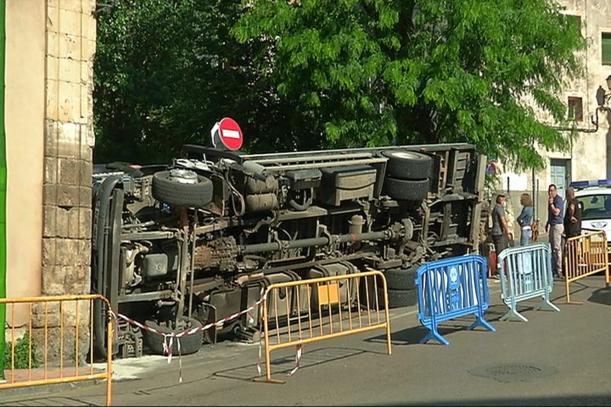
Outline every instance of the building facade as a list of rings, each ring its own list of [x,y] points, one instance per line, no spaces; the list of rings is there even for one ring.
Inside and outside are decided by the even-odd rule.
[[[582,32],[587,41],[587,48],[581,53],[584,69],[582,75],[571,82],[561,95],[568,107],[569,118],[573,119],[572,131],[564,130],[567,135],[572,134],[572,139],[569,151],[541,151],[548,163],[542,171],[517,173],[508,168],[502,169],[499,189],[509,192],[511,210],[516,217],[522,209],[518,199],[524,191],[535,195],[536,215],[541,221],[541,230],[545,226],[547,211],[547,188],[549,184],[556,184],[563,199],[570,181],[611,178],[611,137],[609,122],[610,117],[608,109],[599,109],[596,95],[602,91],[610,92],[606,80],[611,74],[611,0],[561,0],[560,4],[564,7],[564,13],[577,18],[581,22]],[[514,236],[518,236],[519,229],[514,221]],[[598,114],[598,125],[593,124],[592,119]],[[543,120],[548,120],[542,115]]]

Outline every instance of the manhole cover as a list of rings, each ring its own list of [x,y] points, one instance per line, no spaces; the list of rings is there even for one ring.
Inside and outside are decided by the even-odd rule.
[[[470,374],[481,377],[490,378],[502,383],[519,382],[529,381],[533,379],[549,376],[556,373],[556,369],[549,367],[539,366],[523,363],[509,363],[483,367],[469,371]]]

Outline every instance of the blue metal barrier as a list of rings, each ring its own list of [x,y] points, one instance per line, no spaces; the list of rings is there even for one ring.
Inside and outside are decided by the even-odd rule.
[[[549,296],[553,289],[553,282],[551,266],[551,250],[549,244],[533,244],[504,250],[498,257],[498,269],[501,280],[501,298],[510,309],[500,320],[517,320],[527,322],[528,320],[518,312],[517,302],[539,297],[543,300],[534,309],[546,309],[560,311],[550,300]]]
[[[477,255],[469,255],[440,260],[423,264],[417,271],[416,284],[418,292],[418,304],[419,308],[418,317],[421,323],[431,331],[419,343],[425,343],[432,339],[446,345],[450,343],[438,333],[437,325],[441,322],[475,313],[476,320],[468,329],[473,329],[480,326],[494,333],[495,329],[484,318],[484,311],[488,308],[489,300],[487,277],[488,266],[485,258]]]

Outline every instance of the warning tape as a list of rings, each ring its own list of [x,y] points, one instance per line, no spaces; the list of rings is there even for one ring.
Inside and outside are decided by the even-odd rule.
[[[218,321],[201,327],[197,327],[178,333],[173,332],[169,333],[164,333],[143,324],[122,314],[114,312],[110,309],[111,314],[116,320],[121,319],[143,330],[159,335],[163,337],[163,347],[164,355],[168,355],[168,364],[172,363],[173,349],[174,338],[177,342],[177,346],[179,363],[179,383],[183,383],[182,375],[181,344],[180,339],[186,336],[192,335],[196,333],[210,329],[214,326],[222,328],[224,324],[237,318],[245,314],[250,314],[256,308],[262,305],[264,298],[264,288],[262,288],[260,298],[256,303],[244,310],[235,313]],[[257,366],[258,376],[262,375],[261,363],[262,353],[262,347],[263,335],[259,334],[259,348],[257,362]],[[297,345],[297,354],[295,360],[295,368],[287,375],[292,376],[299,368],[299,362],[301,358],[302,350],[302,345]],[[261,318],[263,313],[259,312]]]

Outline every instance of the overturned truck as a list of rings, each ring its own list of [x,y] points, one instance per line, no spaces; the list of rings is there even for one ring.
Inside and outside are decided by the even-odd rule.
[[[247,154],[194,145],[184,145],[180,158],[165,166],[122,167],[104,166],[94,171],[94,203],[92,291],[107,296],[114,310],[160,332],[177,332],[213,322],[251,306],[259,300],[261,289],[273,283],[359,272],[367,268],[382,270],[387,278],[390,308],[415,304],[417,297],[414,286],[415,269],[423,262],[443,257],[478,251],[486,159],[470,144],[439,144],[264,154]],[[221,327],[184,337],[181,344],[183,354],[196,352],[204,342],[216,342],[218,335],[250,339],[258,330],[258,317],[244,316]],[[163,353],[163,337],[120,321],[115,340],[117,353],[124,357],[142,355],[143,348],[154,353]],[[100,355],[105,353],[104,310],[94,309],[94,350]]]

